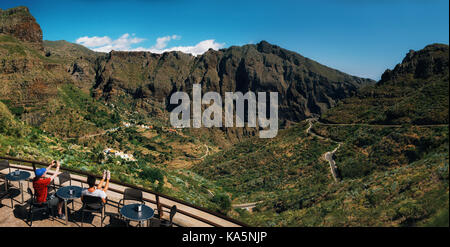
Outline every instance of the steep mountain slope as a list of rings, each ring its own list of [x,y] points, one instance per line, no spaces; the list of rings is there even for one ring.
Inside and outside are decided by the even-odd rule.
[[[365,87],[360,90],[355,97],[351,97],[344,100],[334,108],[326,112],[321,118],[323,122],[340,123],[363,123],[396,124],[408,123],[415,124],[431,124],[448,123],[449,115],[448,116],[449,101],[448,97],[449,85],[449,46],[444,44],[432,44],[417,52],[411,50],[406,56],[401,63],[396,66],[393,70],[387,70],[382,76],[381,80],[375,85]]]
[[[8,107],[20,109],[17,115],[23,120],[35,126],[40,126],[62,137],[80,136],[103,126],[96,125],[93,129],[82,110],[69,107],[64,100],[69,83],[73,89],[94,98],[92,102],[102,103],[106,100],[110,106],[101,110],[109,113],[118,112],[119,116],[134,112],[145,118],[158,119],[168,124],[168,113],[174,106],[168,104],[170,95],[176,91],[191,92],[193,83],[202,83],[203,92],[212,90],[221,93],[239,91],[272,91],[279,92],[279,117],[282,123],[289,121],[298,121],[322,112],[335,105],[337,101],[354,94],[359,87],[373,81],[348,75],[317,63],[296,53],[281,48],[263,41],[255,45],[236,46],[218,51],[211,50],[200,56],[196,57],[179,52],[169,52],[162,54],[153,54],[149,52],[121,52],[99,53],[65,41],[42,41],[42,31],[25,6],[1,11],[0,48],[0,79],[2,83],[0,87],[0,99],[7,102]],[[224,130],[215,129],[193,130],[193,134],[204,135],[206,139],[213,139],[215,143],[226,143],[226,139],[233,139],[233,143],[255,134],[258,129],[231,128]],[[51,128],[52,122],[64,120],[81,124],[74,130],[67,124],[60,124],[62,128]],[[55,115],[58,108],[63,116]]]
[[[193,83],[201,83],[203,92],[212,91],[218,92],[223,96],[225,92],[240,91],[244,93],[250,90],[254,92],[271,91],[279,93],[279,117],[283,120],[299,121],[314,114],[320,114],[325,110],[335,105],[337,101],[353,94],[362,85],[373,82],[371,80],[354,77],[322,65],[298,54],[263,41],[255,45],[235,46],[217,51],[211,50],[200,56],[196,57],[178,52],[173,52],[161,54],[154,54],[147,52],[111,52],[107,58],[104,66],[96,81],[96,96],[110,99],[127,93],[137,99],[154,99],[160,102],[167,102],[172,92],[179,91],[191,92]]]
[[[307,134],[308,125],[306,121],[280,132],[278,136],[270,140],[253,138],[211,156],[194,168],[196,172],[223,187],[235,204],[258,202],[252,212],[237,209],[228,213],[252,225],[269,226],[393,226],[448,225],[449,191],[449,160],[448,125],[435,123],[449,123],[441,115],[448,116],[448,45],[431,45],[420,51],[411,53],[387,76],[375,86],[369,86],[361,89],[357,96],[346,99],[335,108],[328,110],[321,119],[338,124],[316,122],[311,129],[313,134]],[[382,122],[373,121],[373,116],[384,116],[386,107],[406,102],[413,105],[405,115]],[[338,169],[339,181],[335,183],[324,155],[337,147],[334,157]],[[403,125],[394,125],[390,123],[408,123]],[[432,71],[424,73],[417,71]]]

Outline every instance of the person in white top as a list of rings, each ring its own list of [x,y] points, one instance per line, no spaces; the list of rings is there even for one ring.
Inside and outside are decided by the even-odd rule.
[[[83,195],[87,195],[92,196],[101,197],[103,202],[106,203],[106,197],[107,197],[106,193],[108,189],[109,185],[110,175],[110,171],[108,170],[104,170],[102,179],[98,185],[99,186],[95,187],[95,183],[96,179],[94,176],[88,176],[87,181],[89,188],[83,190],[82,192],[81,199],[83,199]],[[105,179],[106,176],[106,182],[105,187],[102,188]]]

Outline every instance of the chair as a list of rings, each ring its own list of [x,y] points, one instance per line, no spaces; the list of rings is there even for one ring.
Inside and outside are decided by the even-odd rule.
[[[72,181],[71,176],[69,172],[63,172],[58,175],[59,185],[59,187],[63,187],[62,186],[65,182],[69,181],[69,185],[72,186]]]
[[[4,191],[0,191],[0,205],[2,205],[1,201],[5,198],[8,197],[10,198],[11,202],[11,208],[13,208],[13,198],[11,194],[11,191],[10,190],[6,190]]]
[[[83,204],[81,210],[81,226],[83,226],[84,218],[84,214],[85,212],[96,213],[101,213],[101,225],[103,228],[103,223],[105,216],[105,203],[103,203],[103,201],[101,197],[91,196],[87,195],[83,195],[82,198],[82,202]]]
[[[8,168],[8,173],[12,172],[11,171],[11,168],[8,160],[0,160],[0,170],[2,170]],[[0,173],[0,178],[2,178],[6,183],[5,174],[1,173]]]
[[[173,205],[169,213],[169,220],[164,219],[160,219],[160,218],[159,214],[156,218],[152,218],[150,221],[150,226],[155,227],[161,227],[159,226],[166,227],[172,227],[173,225],[173,219],[177,211],[177,209],[176,205]],[[168,211],[163,211],[166,212]]]
[[[121,207],[125,206],[126,201],[136,201],[142,203],[140,204],[145,204],[143,199],[143,195],[141,190],[139,190],[131,188],[126,188],[123,193],[123,197],[118,203],[118,211],[119,215],[121,215],[120,212]]]
[[[63,187],[63,184],[68,181],[70,186],[72,185],[72,181],[70,173],[66,172],[62,172],[57,176],[59,181],[58,185],[55,184],[55,180],[53,180],[49,186],[49,193],[52,189],[56,194],[57,188]],[[74,210],[74,204],[73,200],[69,200],[67,201],[68,205],[70,202],[72,205],[72,210]]]
[[[38,212],[45,212],[52,215],[54,217],[55,214],[54,213],[53,209],[49,206],[48,202],[40,203],[36,201],[36,199],[35,195],[29,187],[27,190],[27,191],[30,196],[29,205],[29,211],[27,219],[27,224],[29,223],[30,226],[32,226],[33,219],[33,215]]]
[[[11,171],[11,168],[8,160],[0,160],[0,169],[4,169],[8,168],[9,169],[8,173],[12,172]]]

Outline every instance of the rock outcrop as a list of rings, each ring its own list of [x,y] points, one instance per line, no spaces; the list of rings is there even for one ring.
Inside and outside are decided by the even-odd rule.
[[[432,44],[427,46],[423,49],[418,51],[410,50],[401,63],[396,65],[393,70],[387,69],[383,74],[378,84],[383,84],[389,81],[395,81],[417,79],[428,79],[432,77],[443,77],[448,74],[449,64],[449,59],[448,55],[449,51],[449,46],[444,44]]]
[[[43,49],[42,42],[43,35],[40,27],[33,16],[30,13],[27,7],[20,6],[22,7],[18,7],[5,10],[0,9],[0,33],[10,35],[20,40],[36,44],[39,49]]]

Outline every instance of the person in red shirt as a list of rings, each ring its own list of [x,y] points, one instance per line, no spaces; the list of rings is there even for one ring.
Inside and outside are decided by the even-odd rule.
[[[62,209],[63,201],[58,198],[53,194],[49,195],[48,192],[48,187],[50,184],[59,173],[60,163],[53,160],[50,165],[46,168],[35,169],[35,177],[33,180],[33,186],[35,193],[37,203],[43,203],[47,201],[51,207],[57,206],[58,212],[58,217],[65,220],[65,216],[62,213]],[[54,174],[50,177],[46,178],[47,171],[52,168],[56,163],[56,170]]]

